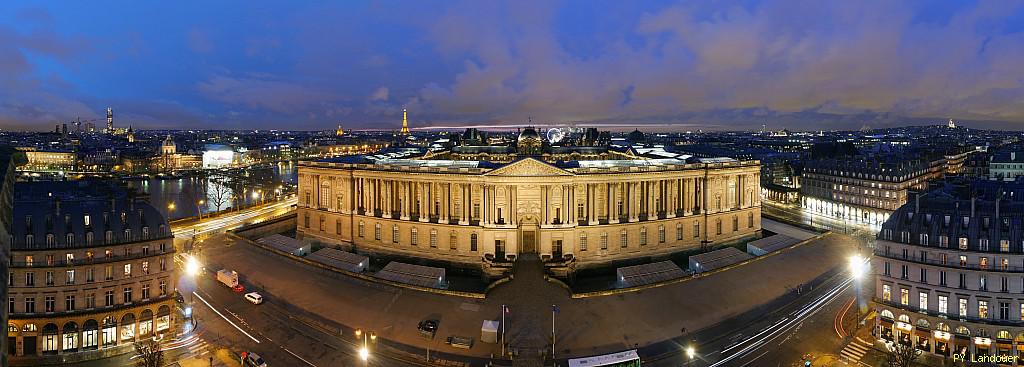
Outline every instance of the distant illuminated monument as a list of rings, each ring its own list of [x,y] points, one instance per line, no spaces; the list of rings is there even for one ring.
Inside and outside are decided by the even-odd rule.
[[[402,127],[400,131],[400,134],[405,135],[409,135],[410,131],[408,126],[407,115],[407,111],[404,107],[403,110],[403,116]]]
[[[955,129],[956,127],[956,125],[953,119],[951,117],[948,122],[947,127],[951,129]]]
[[[341,125],[338,125],[338,126],[335,132],[336,136],[342,136],[344,135],[344,131]]]

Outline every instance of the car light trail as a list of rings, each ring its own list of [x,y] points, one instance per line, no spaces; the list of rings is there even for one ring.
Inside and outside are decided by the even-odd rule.
[[[749,343],[747,346],[711,365],[708,367],[717,367],[725,364],[752,351],[776,338],[780,334],[800,323],[805,319],[819,310],[821,306],[837,297],[851,285],[851,279],[846,279],[838,285],[792,314],[793,317],[787,317],[749,338],[726,348],[722,350],[723,354],[737,348],[742,345]]]
[[[212,310],[234,327],[239,331],[248,337],[256,343],[260,343],[260,341],[245,331],[240,327],[236,324],[223,315],[220,311],[215,308],[201,296],[196,292],[192,292],[193,295],[198,298]]]

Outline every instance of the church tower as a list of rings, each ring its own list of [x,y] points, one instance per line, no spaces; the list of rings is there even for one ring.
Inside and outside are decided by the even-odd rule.
[[[407,120],[407,111],[404,107],[403,110],[403,116],[402,127],[400,133],[400,134],[405,135],[409,135],[410,133]]]

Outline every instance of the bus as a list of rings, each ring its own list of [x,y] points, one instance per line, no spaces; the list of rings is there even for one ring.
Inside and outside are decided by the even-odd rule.
[[[618,367],[640,367],[641,361],[635,349],[609,354],[577,358],[568,360],[569,367],[597,367],[601,366]]]

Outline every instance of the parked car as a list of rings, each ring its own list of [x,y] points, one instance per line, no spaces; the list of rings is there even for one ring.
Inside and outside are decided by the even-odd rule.
[[[256,305],[263,303],[263,298],[259,293],[255,292],[251,292],[244,295],[244,298],[250,302]]]
[[[245,366],[250,367],[268,367],[268,365],[259,355],[255,353],[249,352],[244,357],[245,362]]]
[[[421,335],[431,339],[434,338],[438,328],[438,320],[428,320],[430,319],[421,321],[418,325],[418,329]]]

